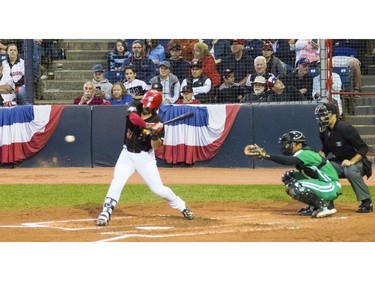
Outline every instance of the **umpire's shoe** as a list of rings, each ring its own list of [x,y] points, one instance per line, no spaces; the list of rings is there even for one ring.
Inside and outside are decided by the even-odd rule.
[[[110,219],[110,215],[109,213],[104,211],[104,212],[101,213],[98,218],[96,224],[98,226],[107,226],[109,223]]]
[[[367,200],[363,200],[361,204],[358,208],[357,212],[360,213],[368,213],[373,212],[373,204],[371,200],[369,199],[365,199]]]
[[[183,215],[185,219],[189,220],[193,220],[194,218],[194,214],[186,205],[186,207],[182,212]]]

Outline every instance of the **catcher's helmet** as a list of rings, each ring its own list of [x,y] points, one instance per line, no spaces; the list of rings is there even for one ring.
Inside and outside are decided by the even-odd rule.
[[[306,140],[304,134],[298,131],[291,131],[289,132],[284,134],[279,138],[279,142],[281,145],[281,150],[284,155],[288,155],[289,156],[293,154],[293,148],[292,144],[295,143],[302,143],[303,146],[306,146]]]
[[[316,119],[319,125],[319,129],[321,133],[322,132],[328,127],[329,123],[329,113],[338,115],[338,110],[337,105],[336,105],[332,103],[327,103],[329,104],[323,103],[325,104],[320,104],[316,107],[315,112]]]
[[[156,90],[150,90],[146,92],[141,100],[141,103],[146,107],[153,109],[159,109],[160,106],[162,102],[162,93]]]

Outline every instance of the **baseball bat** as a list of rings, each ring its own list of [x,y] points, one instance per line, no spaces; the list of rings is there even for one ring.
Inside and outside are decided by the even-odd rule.
[[[194,116],[194,113],[192,112],[188,113],[185,113],[181,115],[175,117],[171,119],[164,122],[163,121],[163,125],[167,125],[171,123],[183,120],[191,117]]]

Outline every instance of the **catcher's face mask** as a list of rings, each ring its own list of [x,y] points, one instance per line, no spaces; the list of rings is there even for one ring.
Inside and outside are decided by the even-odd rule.
[[[283,155],[289,156],[293,155],[293,144],[296,143],[302,143],[303,146],[305,146],[305,137],[302,132],[296,131],[291,131],[289,132],[284,134],[279,138],[279,142],[281,145],[281,151]]]
[[[282,154],[289,156],[291,156],[293,153],[293,142],[284,140],[284,142],[282,139],[281,144],[281,150]]]
[[[330,112],[327,109],[325,105],[321,104],[317,106],[315,110],[315,114],[317,122],[318,123],[320,132],[324,132],[325,131],[329,124],[329,116]]]

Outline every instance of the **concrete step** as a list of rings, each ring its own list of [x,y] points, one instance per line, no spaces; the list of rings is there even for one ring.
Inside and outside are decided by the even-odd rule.
[[[72,60],[76,61],[81,60],[96,60],[100,61],[107,60],[107,56],[110,51],[111,50],[104,49],[106,50],[70,50],[66,52],[67,61],[68,60]]]
[[[358,98],[354,99],[354,102],[355,106],[368,106],[372,105],[375,106],[375,92],[374,95],[361,95],[360,98]]]
[[[43,80],[42,83],[42,89],[44,89],[44,93],[45,92],[52,89],[55,90],[82,90],[84,83],[88,81],[87,79],[83,79],[81,80]],[[91,81],[92,79],[93,78],[89,79]]]
[[[363,85],[371,85],[375,84],[375,75],[362,75],[362,80],[361,78],[362,84]]]
[[[91,70],[94,64],[98,64],[98,63],[102,64],[105,69],[107,68],[107,61],[108,60],[105,59],[101,60],[58,60],[53,62],[53,67],[54,71],[59,69],[58,65],[62,65],[60,68],[64,70]]]
[[[371,84],[373,85],[362,85],[361,88],[361,92],[366,93],[374,93],[375,95],[375,84]]]
[[[367,68],[367,74],[370,75],[375,75],[375,65],[368,65]]]
[[[369,148],[369,152],[372,156],[372,159],[375,160],[375,145],[367,144]],[[373,163],[375,164],[374,160]]]
[[[375,105],[357,105],[354,110],[356,116],[357,115],[375,115]]]
[[[55,80],[88,80],[86,81],[94,79],[93,78],[93,73],[90,68],[90,70],[60,70],[54,71],[54,76]]]
[[[113,50],[115,45],[116,39],[110,40],[112,39],[64,39],[62,42],[62,46],[66,48],[68,51],[71,50]]]
[[[67,105],[71,105],[73,104],[73,100],[35,100],[34,103],[36,105]]]
[[[347,122],[348,122],[354,126],[357,125],[374,125],[375,123],[375,115],[351,115],[353,116],[349,116],[346,118]]]
[[[375,137],[375,124],[371,124],[373,125],[352,125],[359,131],[357,132],[361,135],[374,135]]]
[[[75,90],[57,89],[49,89],[43,92],[43,94],[40,100],[54,102],[56,102],[60,100],[70,100],[70,103],[73,103],[74,98],[78,97],[76,96],[81,96],[83,92],[82,88],[84,84],[82,84],[80,88]]]

